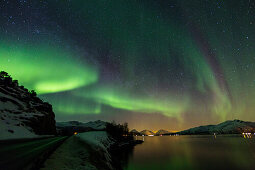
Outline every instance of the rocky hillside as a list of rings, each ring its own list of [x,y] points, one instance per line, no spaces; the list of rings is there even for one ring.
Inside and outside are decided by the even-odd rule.
[[[255,133],[255,122],[247,122],[239,120],[234,120],[232,121],[226,121],[217,125],[213,125],[201,126],[193,128],[183,131],[179,132],[179,134],[215,134],[213,133],[220,134],[239,134],[244,132],[248,132]]]
[[[12,79],[8,74],[4,72],[0,72],[0,139],[20,138],[24,138],[31,137],[39,135],[51,135],[56,133],[55,120],[55,116],[52,110],[52,106],[48,103],[44,102],[35,95],[37,94],[33,91],[29,91],[22,86],[18,86],[18,81]]]

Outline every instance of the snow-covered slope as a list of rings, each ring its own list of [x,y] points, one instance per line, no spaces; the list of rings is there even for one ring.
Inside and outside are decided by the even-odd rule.
[[[61,133],[70,133],[72,134],[74,132],[84,132],[94,130],[104,130],[106,129],[106,125],[107,123],[103,121],[98,120],[96,121],[92,121],[85,123],[77,121],[59,122],[56,123],[57,130]]]
[[[255,133],[255,122],[247,122],[239,120],[234,120],[232,121],[226,121],[217,125],[213,125],[201,126],[193,128],[184,131],[178,132],[181,134],[214,134],[212,133],[221,134],[236,134],[246,132],[250,132]]]
[[[84,141],[88,144],[95,150],[101,153],[103,153],[104,156],[102,157],[106,158],[106,162],[108,166],[112,169],[112,167],[110,163],[111,161],[111,156],[109,152],[110,146],[114,144],[114,139],[110,137],[109,136],[106,131],[96,131],[92,132],[80,133],[76,136],[78,137]]]
[[[170,133],[170,132],[166,130],[161,129],[157,131],[155,135],[162,135]]]
[[[140,135],[142,134],[135,129],[134,129],[129,132],[133,135]]]
[[[148,130],[144,130],[140,132],[142,135],[146,135],[146,136],[150,135],[154,135],[154,133],[152,131]]]
[[[38,135],[50,135],[56,133],[55,122],[55,116],[52,110],[52,106],[49,104],[44,102],[37,97],[22,86],[18,86],[17,82],[13,82],[10,77],[6,78],[4,77],[0,77],[0,140],[6,139],[21,138],[27,138],[34,137]]]

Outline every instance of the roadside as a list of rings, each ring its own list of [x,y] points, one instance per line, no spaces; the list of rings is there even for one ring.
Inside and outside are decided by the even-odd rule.
[[[8,170],[33,169],[38,169],[38,166],[40,166],[54,150],[64,142],[67,138],[68,137],[49,137],[51,138],[35,139],[17,140],[1,141],[0,144],[0,169]]]
[[[93,170],[98,169],[103,170],[122,169],[121,163],[128,161],[123,159],[128,159],[128,149],[132,148],[135,145],[133,144],[120,147],[119,145],[120,143],[114,139],[105,131],[92,131],[88,132],[80,133],[77,135],[75,135],[66,140],[66,142],[61,145],[46,161],[41,169],[42,170],[65,170],[69,169],[84,170],[84,169],[89,170]],[[113,147],[117,149],[113,151]]]
[[[55,169],[53,170],[77,169],[75,170],[84,169],[88,170],[101,169],[112,169],[112,167],[110,166],[105,154],[109,155],[105,149],[103,143],[107,140],[101,140],[103,133],[107,132],[94,131],[96,132],[87,132],[72,136],[55,151],[45,162],[41,170],[50,170]],[[103,139],[107,139],[104,136]]]

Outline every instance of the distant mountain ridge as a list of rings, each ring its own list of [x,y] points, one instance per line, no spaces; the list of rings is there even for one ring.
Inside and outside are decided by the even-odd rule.
[[[162,129],[158,130],[155,134],[156,135],[162,135],[170,133],[169,131]]]
[[[98,120],[96,121],[92,121],[85,123],[77,121],[58,122],[56,122],[56,126],[58,133],[67,134],[73,134],[75,132],[84,132],[96,130],[98,131],[105,130],[106,128],[107,122],[101,121],[102,120]]]
[[[245,132],[255,133],[255,122],[250,122],[238,120],[231,120],[215,125],[211,125],[201,126],[189,129],[179,132],[176,133],[184,135],[201,134],[215,134],[213,133],[220,134],[239,134]]]
[[[172,132],[165,130],[161,129],[159,130],[155,133],[149,130],[143,130],[140,132],[139,132],[135,129],[131,130],[130,133],[134,135],[146,135],[144,136],[153,135],[155,136],[166,135],[178,134],[183,135],[192,135],[215,134],[232,134],[251,133],[255,133],[255,122],[251,122],[239,120],[235,119],[236,120],[230,120],[220,123],[216,125],[210,125],[200,126],[188,129],[183,131],[177,132]]]
[[[151,135],[155,135],[155,133],[149,130],[144,130],[140,132],[141,135],[145,135],[146,136]]]
[[[133,135],[140,135],[142,134],[135,129],[134,129],[129,132]]]
[[[133,135],[139,135],[137,136],[143,135],[148,136],[149,135],[153,135],[157,136],[166,134],[171,133],[169,131],[161,129],[159,130],[155,133],[153,131],[147,130],[143,130],[139,132],[135,129],[133,129],[129,132]]]

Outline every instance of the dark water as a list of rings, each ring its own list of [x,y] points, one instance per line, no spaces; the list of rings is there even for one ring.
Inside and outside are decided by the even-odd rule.
[[[222,136],[218,136],[215,138],[212,136],[163,136],[145,137],[145,143],[135,146],[133,153],[129,158],[128,164],[126,169],[131,170],[153,170],[176,169],[193,169],[195,170],[200,169],[205,170],[210,169],[214,169],[218,170],[223,169],[229,170],[232,169],[255,169],[255,137],[249,138],[244,138],[240,135],[226,135]]]

